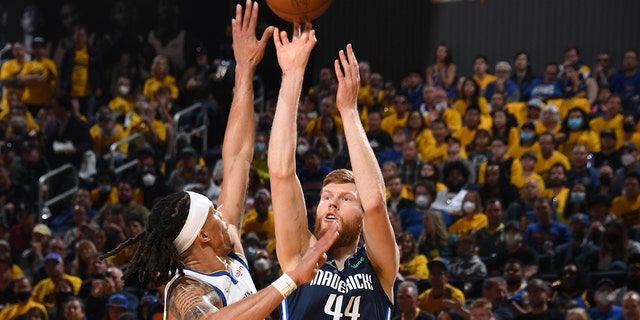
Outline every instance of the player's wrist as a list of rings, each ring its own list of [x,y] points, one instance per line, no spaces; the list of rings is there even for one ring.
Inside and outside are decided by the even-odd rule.
[[[297,287],[296,283],[287,273],[283,273],[278,279],[274,281],[271,285],[279,291],[285,298],[289,296]]]

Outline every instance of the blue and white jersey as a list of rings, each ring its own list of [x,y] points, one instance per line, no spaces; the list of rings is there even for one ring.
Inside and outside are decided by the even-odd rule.
[[[336,266],[335,261],[329,256],[327,261],[319,270],[314,280],[301,286],[282,302],[281,308],[282,320],[315,319],[330,320],[391,319],[392,304],[380,283],[367,255],[366,251],[363,246],[357,250],[355,254],[347,259],[343,270],[339,271]]]
[[[223,307],[243,299],[257,292],[250,273],[247,263],[243,257],[234,253],[230,253],[225,259],[228,266],[228,271],[219,271],[209,274],[205,274],[192,269],[186,268],[184,270],[185,277],[191,278],[207,284],[213,288],[218,294],[221,300]],[[165,308],[164,317],[166,320],[166,309],[168,297],[168,293],[172,290],[177,281],[182,278],[178,273],[168,283],[165,288]]]

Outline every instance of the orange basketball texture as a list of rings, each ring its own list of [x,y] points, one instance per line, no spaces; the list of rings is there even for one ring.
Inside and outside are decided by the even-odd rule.
[[[289,22],[296,22],[301,23],[314,20],[324,13],[331,4],[332,0],[267,0],[266,2],[270,9],[280,18]]]

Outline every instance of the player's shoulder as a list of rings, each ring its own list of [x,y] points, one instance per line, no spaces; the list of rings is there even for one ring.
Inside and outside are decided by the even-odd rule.
[[[199,280],[189,277],[181,277],[174,282],[168,293],[167,302],[167,311],[168,319],[199,319],[205,314],[216,311],[222,307],[222,299],[216,290],[211,286]]]

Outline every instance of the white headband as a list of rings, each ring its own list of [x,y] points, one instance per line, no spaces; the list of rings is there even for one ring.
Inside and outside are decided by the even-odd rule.
[[[172,242],[180,255],[191,246],[205,222],[209,213],[209,208],[212,207],[212,202],[206,197],[197,193],[187,191],[190,198],[190,205],[187,219],[179,234]]]

